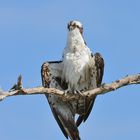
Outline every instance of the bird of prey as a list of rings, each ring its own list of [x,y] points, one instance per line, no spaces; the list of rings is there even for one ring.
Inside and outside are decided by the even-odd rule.
[[[41,69],[42,83],[44,87],[48,87],[55,88],[62,90],[64,90],[66,94],[80,94],[85,91],[96,88],[97,87],[101,85],[103,75],[104,71],[104,61],[100,53],[97,53],[93,54],[87,46],[84,40],[83,35],[83,25],[78,21],[74,20],[69,22],[67,27],[68,29],[68,33],[66,45],[63,52],[62,59],[61,61],[51,61],[43,63]],[[61,98],[57,97],[56,95],[48,94],[46,96],[48,100],[50,107],[55,118],[63,133],[67,139],[69,138],[72,140],[80,140],[79,131],[78,132],[78,127],[81,123],[86,121],[92,109],[96,96],[95,96],[91,99],[86,98],[84,97],[77,101],[73,100],[74,101],[66,101]],[[75,115],[78,114],[78,118],[75,122]]]

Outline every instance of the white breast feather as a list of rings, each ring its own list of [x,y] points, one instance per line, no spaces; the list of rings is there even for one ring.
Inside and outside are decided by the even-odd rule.
[[[91,52],[87,46],[86,46],[82,37],[78,30],[76,30],[72,32],[69,32],[68,36],[68,40],[67,45],[64,51],[63,66],[62,75],[62,79],[68,83],[68,87],[71,89],[82,90],[85,88],[89,88],[89,84],[91,83],[90,78],[90,74],[91,66],[95,64],[94,63],[93,61],[91,65]]]

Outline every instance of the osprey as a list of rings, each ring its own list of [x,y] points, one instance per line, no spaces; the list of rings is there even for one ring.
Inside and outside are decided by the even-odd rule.
[[[101,85],[104,69],[104,61],[102,57],[99,53],[93,54],[87,46],[83,38],[83,28],[82,24],[78,21],[70,21],[68,24],[68,34],[66,46],[64,49],[63,55],[62,57],[62,61],[54,61],[46,62],[42,65],[41,69],[42,83],[44,87],[48,87],[55,88],[62,90],[64,90],[66,94],[82,94],[82,92],[92,89],[93,89]],[[86,121],[92,109],[96,97],[95,95],[92,99],[84,98],[86,97],[81,97],[78,101],[72,100],[74,101],[69,101],[63,100],[63,99],[51,94],[46,95],[46,96],[53,114],[57,122],[66,138],[68,138],[68,137],[72,140],[80,140],[79,131],[78,132],[78,127],[81,123]],[[79,115],[77,120],[75,122],[75,115],[77,114]]]

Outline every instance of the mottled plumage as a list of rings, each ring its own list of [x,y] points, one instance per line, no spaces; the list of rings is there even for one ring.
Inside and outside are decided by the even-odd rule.
[[[96,88],[96,87],[100,86],[102,80],[104,68],[104,61],[100,54],[98,53],[97,53],[93,55],[89,48],[87,47],[85,42],[83,38],[83,28],[82,24],[78,21],[71,21],[68,25],[68,34],[67,43],[63,53],[62,61],[58,61],[46,62],[43,64],[41,69],[42,81],[44,87],[51,87],[63,90],[68,94],[78,94],[81,92]],[[64,135],[65,135],[67,139],[68,137],[72,140],[80,140],[79,132],[77,127],[81,124],[82,121],[86,121],[92,109],[96,96],[93,97],[93,99],[84,98],[84,97],[77,101],[65,101],[58,97],[54,95],[49,94],[47,97],[49,103],[54,116],[62,131]],[[78,114],[79,116],[76,122],[75,121],[75,115]]]

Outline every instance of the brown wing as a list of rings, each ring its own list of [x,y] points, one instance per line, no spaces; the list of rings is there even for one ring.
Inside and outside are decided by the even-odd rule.
[[[96,80],[97,84],[97,86],[98,88],[101,84],[104,72],[104,61],[101,55],[99,54],[101,53],[96,53],[93,58],[95,59],[95,65],[97,72]],[[85,122],[87,119],[93,107],[96,97],[95,95],[92,99],[93,100],[88,100],[88,98],[86,102],[88,103],[87,106],[87,111],[84,115],[80,115],[77,120],[76,123],[78,127],[82,122],[83,120]]]
[[[53,62],[47,62],[43,63],[43,65],[41,67],[41,71],[42,85],[45,87],[49,88],[49,87],[51,80],[51,73],[52,75],[50,68],[49,69],[50,64],[53,64],[51,65],[60,63],[63,61],[55,61]],[[58,117],[58,115],[57,115],[55,110],[53,111],[52,111],[54,116],[62,131],[66,138],[68,138],[67,134],[64,128],[63,127],[62,123],[61,122]]]
[[[53,74],[54,77],[59,79],[61,72],[61,65],[62,61],[51,61],[43,63],[41,67],[41,71],[42,85],[45,87],[49,87],[51,78]]]
[[[47,95],[49,96],[46,96],[50,105],[53,115],[66,138],[68,138],[68,135],[71,139],[72,140],[80,140],[79,133],[76,125],[74,121],[73,112],[70,105],[67,103],[60,100],[56,97],[53,97],[53,99],[50,98],[51,95]],[[50,86],[52,83],[53,80],[55,85],[56,84],[58,85],[56,86],[54,85],[55,88],[65,89],[66,88],[66,84],[61,85],[61,75],[62,65],[62,61],[54,61],[52,62],[46,62],[42,65],[41,70],[42,83],[44,87],[50,87]],[[51,88],[53,86],[52,84]]]
[[[96,78],[97,82],[97,86],[98,88],[101,84],[104,72],[104,60],[101,55],[100,53],[97,53],[93,56],[95,56],[95,63],[97,70],[97,76]]]
[[[41,67],[41,71],[42,85],[45,87],[49,88],[51,80],[51,73],[52,75],[50,68],[49,69],[50,65],[51,64],[53,64],[51,65],[60,63],[63,61],[55,61],[53,62],[47,62],[43,63],[43,65]],[[67,134],[64,128],[63,127],[62,123],[61,122],[58,117],[58,115],[57,115],[55,110],[53,111],[52,111],[54,116],[62,131],[66,138],[68,138]]]

